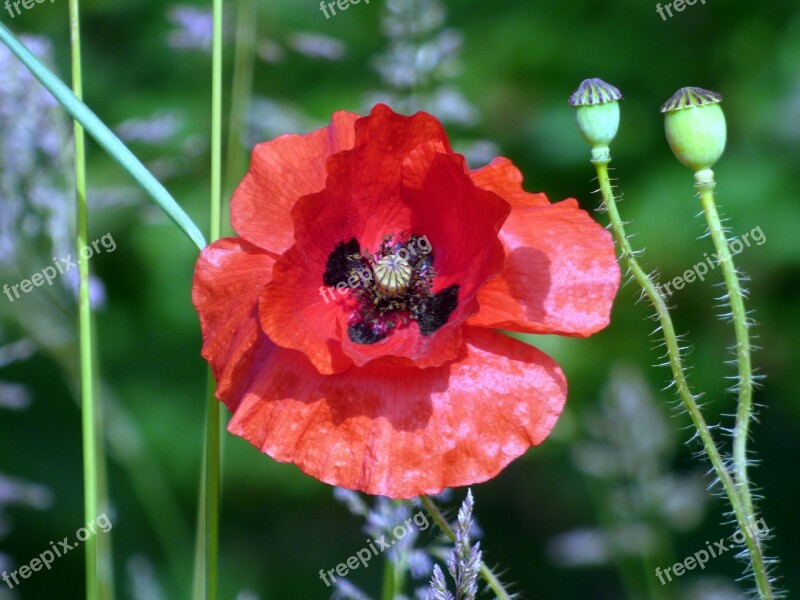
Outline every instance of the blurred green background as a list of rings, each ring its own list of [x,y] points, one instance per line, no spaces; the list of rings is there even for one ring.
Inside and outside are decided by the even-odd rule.
[[[758,347],[753,361],[765,378],[758,393],[759,422],[753,429],[754,470],[782,588],[800,590],[797,457],[800,414],[795,373],[800,335],[800,150],[800,9],[794,0],[755,4],[707,0],[662,21],[653,1],[621,0],[617,2],[373,0],[326,19],[315,0],[226,2],[226,82],[236,79],[226,96],[227,191],[243,176],[251,143],[324,125],[336,109],[364,112],[379,98],[403,111],[424,108],[442,118],[455,143],[477,167],[496,154],[510,157],[525,175],[526,190],[546,192],[553,201],[575,196],[588,211],[599,204],[588,148],[577,133],[567,97],[585,77],[602,77],[624,92],[621,129],[612,149],[624,216],[647,269],[658,268],[664,282],[690,268],[711,251],[688,170],[677,163],[665,142],[659,106],[679,87],[693,85],[722,92],[729,133],[728,149],[717,167],[717,199],[734,238],[760,227],[766,242],[743,249],[736,262],[747,275]],[[705,492],[707,463],[696,458],[687,416],[676,408],[657,342],[649,309],[630,283],[619,292],[610,328],[587,340],[540,337],[530,340],[560,362],[570,382],[569,405],[550,439],[474,490],[484,556],[524,598],[739,598],[748,584],[734,582],[744,569],[731,552],[663,587],[654,576],[655,567],[665,568],[731,533],[723,500]],[[117,249],[94,256],[98,364],[108,420],[114,556],[118,598],[185,598],[189,596],[203,431],[205,374],[198,320],[189,300],[196,250],[97,146],[89,144],[91,240],[111,232]],[[74,296],[63,281],[11,303],[0,295],[0,569],[14,570],[83,525],[80,417],[75,399],[77,348],[74,330]],[[99,0],[82,3],[85,100],[153,170],[197,223],[206,229],[209,186],[210,61],[207,5]],[[221,552],[221,598],[327,598],[332,593],[318,577],[364,546],[363,521],[334,499],[331,489],[226,434]],[[3,153],[0,213],[0,283],[13,284],[51,264],[70,229],[69,156],[52,149],[68,147],[69,121],[3,50],[0,96]],[[718,317],[719,270],[671,296],[677,328],[686,333],[693,386],[706,392],[704,409],[709,423],[731,426],[735,398],[727,392],[732,329]],[[37,4],[13,18],[3,10],[0,19],[18,34],[32,34],[61,76],[69,74],[67,3]],[[0,583],[0,598],[80,598],[83,593],[83,552],[77,549],[11,591]],[[378,597],[383,568],[375,563],[350,578],[371,597]],[[444,504],[456,507],[465,493],[457,489]],[[418,540],[422,548],[434,542],[433,527]],[[26,165],[13,159],[34,148]]]

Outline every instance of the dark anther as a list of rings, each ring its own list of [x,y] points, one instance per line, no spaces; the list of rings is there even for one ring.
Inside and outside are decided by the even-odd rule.
[[[357,240],[354,238],[346,243],[342,242],[338,243],[333,251],[329,256],[327,261],[326,270],[323,277],[323,281],[325,285],[332,287],[336,286],[339,282],[346,282],[353,268],[360,265],[360,260],[353,259],[352,256],[360,254],[360,247]]]
[[[348,328],[348,336],[353,343],[367,345],[376,343],[382,340],[386,337],[386,333],[375,329],[365,322],[362,322],[355,325],[350,325]]]
[[[419,329],[423,335],[430,335],[446,324],[450,316],[458,305],[458,294],[459,286],[454,284],[435,295],[422,301],[423,309],[419,312],[418,323]]]

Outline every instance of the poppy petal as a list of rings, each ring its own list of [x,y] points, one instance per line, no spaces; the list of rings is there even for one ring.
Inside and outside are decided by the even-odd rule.
[[[460,155],[440,153],[433,144],[426,144],[416,149],[405,162],[403,176],[403,195],[412,210],[413,228],[425,234],[431,246],[437,276],[433,292],[455,285],[460,285],[459,300],[471,300],[483,284],[502,270],[504,251],[497,235],[510,212],[509,204],[496,194],[477,187],[469,175],[464,158]]]
[[[468,174],[463,156],[439,152],[443,149],[438,141],[421,145],[410,153],[403,165],[403,186],[401,194],[411,211],[411,232],[426,235],[437,275],[432,292],[436,294],[457,285],[455,307],[448,317],[445,325],[438,327],[433,335],[422,334],[421,328],[413,325],[398,329],[382,341],[367,345],[354,343],[348,339],[341,340],[343,349],[359,367],[372,360],[385,356],[409,358],[419,368],[438,366],[456,357],[462,342],[460,327],[463,320],[478,309],[475,300],[480,286],[502,270],[504,252],[496,234],[509,213],[509,205],[496,195],[476,187]]]
[[[202,355],[210,364],[219,388],[224,392],[243,357],[263,334],[258,321],[258,299],[264,285],[271,279],[274,259],[259,248],[239,238],[223,238],[206,247],[201,253],[196,264],[192,292],[192,302],[200,317],[203,342]],[[236,405],[228,405],[232,410]]]
[[[506,249],[505,269],[501,275],[484,286],[478,296],[480,311],[467,322],[472,325],[527,333],[587,336],[598,331],[608,325],[612,306],[619,284],[620,274],[614,243],[610,235],[571,199],[551,205],[522,207],[516,204],[499,235]]]
[[[522,186],[523,180],[522,173],[513,164],[510,160],[504,157],[499,157],[492,160],[490,164],[471,172],[474,183],[482,188],[493,192],[501,196],[513,207],[542,206],[547,206],[551,203],[544,194],[540,193],[535,194],[524,191]]]
[[[259,144],[253,150],[250,169],[234,193],[231,202],[231,222],[235,232],[253,244],[280,255],[294,243],[291,209],[301,196],[320,191],[325,186],[327,160],[333,154],[353,147],[355,136],[354,122],[361,116],[340,110],[334,114],[330,125],[305,135],[283,135],[271,141]]]
[[[566,381],[557,363],[536,349],[501,334],[481,328],[464,327],[465,345],[459,359],[447,365],[424,370],[374,363],[332,376],[319,375],[301,352],[279,348],[262,336],[257,351],[249,355],[251,377],[241,379],[239,387],[226,390],[238,398],[221,398],[229,404],[238,406],[227,428],[280,462],[292,462],[311,476],[329,484],[399,499],[440,492],[443,488],[473,484],[490,479],[532,445],[540,444],[549,434],[563,408],[566,396]]]
[[[446,135],[439,122],[424,112],[410,117],[397,114],[385,105],[377,105],[368,116],[356,122],[356,141],[353,149],[341,152],[332,157],[328,164],[329,176],[324,190],[305,196],[293,209],[295,238],[305,244],[315,244],[319,252],[327,256],[336,244],[356,238],[361,247],[376,251],[384,234],[405,232],[410,226],[410,210],[401,197],[402,170],[404,161],[413,150],[423,144],[434,142],[447,151],[451,151]]]
[[[320,374],[330,374],[344,371],[352,365],[352,360],[343,353],[340,341],[346,331],[346,297],[342,297],[336,289],[324,285],[323,279],[327,258],[316,245],[309,245],[309,251],[317,254],[311,257],[301,255],[301,245],[297,244],[285,253],[276,263],[273,269],[274,280],[263,289],[259,305],[260,322],[265,333],[279,346],[301,351],[306,354]]]
[[[497,230],[508,212],[508,205],[494,194],[481,190],[474,185],[463,165],[454,155],[435,154],[434,148],[450,151],[449,144],[439,122],[425,112],[409,117],[396,114],[384,105],[377,105],[369,116],[356,122],[356,146],[331,158],[328,166],[329,176],[324,190],[301,199],[292,211],[297,243],[276,262],[273,282],[265,288],[261,305],[261,323],[268,337],[280,346],[304,352],[321,374],[339,373],[355,362],[358,366],[387,354],[412,361],[420,368],[440,365],[455,357],[462,342],[458,327],[441,328],[435,336],[423,336],[416,327],[399,328],[384,340],[374,344],[354,344],[348,336],[347,317],[342,298],[329,302],[323,279],[328,259],[338,244],[356,240],[360,248],[375,251],[386,234],[420,234],[432,222],[440,231],[448,221],[443,217],[416,215],[422,212],[433,213],[440,208],[451,217],[460,213],[453,209],[454,199],[486,206],[467,209],[451,227],[459,238],[474,231],[480,233],[478,244],[470,247],[471,254],[444,262],[450,281],[462,277],[465,290],[463,308],[448,323],[461,323],[469,309],[476,310],[474,299],[477,289],[487,278],[502,270],[503,250],[497,238]],[[404,174],[411,154],[424,175],[427,166],[447,181],[439,181],[434,177],[412,183],[429,186],[423,190],[403,188]],[[412,153],[416,148],[430,145],[432,150],[425,155]],[[452,253],[442,251],[438,260],[445,261]],[[435,235],[444,245],[447,235]],[[443,287],[437,277],[437,293]],[[472,216],[476,223],[467,228]]]

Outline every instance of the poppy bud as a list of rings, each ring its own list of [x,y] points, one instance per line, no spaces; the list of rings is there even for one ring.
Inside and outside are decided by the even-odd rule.
[[[684,87],[677,91],[661,108],[661,112],[665,114],[665,130],[670,147],[678,160],[696,172],[707,172],[717,161],[723,153],[726,142],[726,125],[724,115],[720,105],[722,98],[718,93],[695,87]]]
[[[622,95],[616,87],[596,78],[584,80],[573,94],[569,97],[569,104],[577,108],[577,120],[580,133],[593,149],[593,159],[603,156],[608,157],[608,146],[617,134],[620,118],[620,114],[618,100],[622,99]]]

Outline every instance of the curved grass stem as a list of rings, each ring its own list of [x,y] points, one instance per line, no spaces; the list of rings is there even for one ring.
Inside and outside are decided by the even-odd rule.
[[[16,38],[4,24],[0,21],[0,40],[29,70],[62,106],[109,155],[113,159],[126,171],[130,174],[139,185],[180,229],[201,249],[205,246],[206,242],[201,232],[166,189],[147,169],[109,128],[77,97],[75,93],[50,70],[44,63]]]
[[[456,536],[452,528],[433,500],[427,494],[419,497],[423,506],[439,528],[451,541],[455,542]],[[503,585],[489,567],[482,561],[479,572],[481,576],[495,595],[497,600],[511,600],[512,596],[505,589]]]
[[[592,161],[595,166],[605,207],[608,213],[613,233],[632,276],[643,290],[655,310],[667,348],[667,352],[674,380],[681,402],[689,414],[698,436],[728,499],[750,555],[751,563],[759,595],[762,600],[771,600],[775,597],[770,583],[762,550],[751,525],[755,521],[752,509],[745,504],[744,495],[739,492],[740,483],[727,469],[709,428],[699,408],[686,378],[676,334],[666,302],[649,276],[640,266],[631,247],[621,218],[618,211],[608,172],[609,154],[603,156],[593,155]]]

